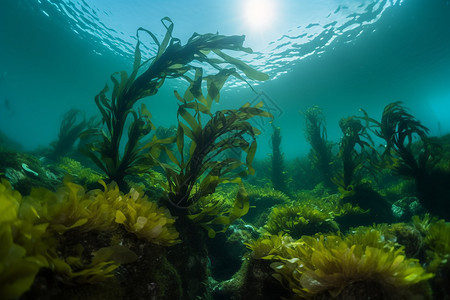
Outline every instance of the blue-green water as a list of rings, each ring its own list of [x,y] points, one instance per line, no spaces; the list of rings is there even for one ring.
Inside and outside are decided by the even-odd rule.
[[[450,0],[248,0],[244,1],[82,0],[0,0],[0,254],[0,299],[218,299],[431,299],[448,299],[450,272],[450,150]],[[252,53],[224,51],[238,60],[215,53],[243,71],[241,60],[270,77],[262,82],[229,78],[210,112],[196,93],[197,102],[175,97],[174,89],[182,96],[189,83],[184,78],[168,79],[155,95],[141,100],[141,91],[175,69],[171,50],[187,61],[187,47],[176,49],[178,39],[185,45],[194,32],[227,35],[246,35],[245,46],[254,49]],[[112,88],[112,73],[124,70],[130,74],[135,61],[136,31],[142,26],[155,34],[138,33],[143,58],[154,63],[137,67],[141,72],[118,98],[119,109],[106,100],[97,106],[94,99],[107,83]],[[82,111],[86,117],[103,115],[105,135],[82,122],[59,132],[73,108]],[[169,22],[169,16],[175,26],[170,45],[160,57],[154,41],[164,39]],[[217,73],[208,52],[207,65],[191,61],[185,77],[192,81],[195,66],[202,65],[205,76]],[[141,148],[152,133],[142,102],[146,104],[159,135]],[[252,116],[265,113],[256,106],[260,100],[274,119]],[[258,129],[256,160],[252,159],[255,143],[248,143]],[[82,135],[82,148],[72,147],[81,131],[88,128]],[[209,46],[215,38],[228,47],[221,35],[199,43]],[[200,79],[205,91],[213,91],[206,76]],[[247,101],[254,105],[238,112],[225,109],[242,107]],[[178,129],[160,129],[178,124]],[[137,98],[133,108],[126,105]]]
[[[364,108],[372,115],[378,117],[386,103],[401,100],[421,122],[430,128],[430,135],[441,135],[450,132],[450,3],[444,0],[364,1],[274,1],[276,15],[262,29],[252,28],[245,22],[244,1],[129,1],[26,1],[2,0],[0,14],[0,130],[29,149],[47,145],[56,138],[62,116],[69,108],[78,108],[90,115],[98,114],[93,99],[107,81],[112,72],[131,69],[136,29],[141,26],[151,30],[159,37],[163,36],[165,29],[158,20],[168,15],[175,23],[174,35],[185,42],[192,33],[246,34],[246,46],[254,48],[255,53],[241,57],[255,68],[269,73],[271,80],[261,83],[253,83],[257,91],[266,92],[276,114],[276,122],[282,129],[283,151],[288,158],[308,153],[309,145],[303,137],[304,119],[298,112],[312,105],[320,105],[327,119],[329,140],[339,141],[340,130],[336,123],[342,117],[358,114],[358,108]],[[168,80],[157,95],[145,100],[153,115],[153,124],[167,126],[175,123],[176,101],[172,93],[173,89],[183,90],[186,84],[180,80]],[[222,92],[221,101],[215,108],[227,108],[253,100],[256,95],[238,80],[227,84]],[[265,157],[270,150],[268,139],[270,132],[265,131],[259,140],[258,157]],[[155,49],[147,39],[148,57]]]

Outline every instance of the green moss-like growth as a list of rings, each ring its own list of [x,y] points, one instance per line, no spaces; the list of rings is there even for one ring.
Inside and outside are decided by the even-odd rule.
[[[243,215],[243,220],[252,224],[257,227],[263,226],[266,223],[268,214],[270,213],[270,209],[276,205],[283,204],[287,204],[291,202],[290,197],[280,191],[274,189],[270,187],[263,187],[265,188],[250,185],[246,185],[246,189],[249,196],[250,203],[251,207],[248,213],[244,217]]]
[[[104,177],[97,172],[89,168],[85,167],[79,162],[75,160],[68,157],[61,157],[56,167],[63,170],[64,170],[65,174],[72,176],[73,180],[81,185],[86,186],[92,185],[96,183]]]
[[[265,230],[271,234],[286,233],[290,234],[293,238],[299,238],[303,235],[312,235],[319,232],[325,233],[330,232],[335,232],[339,230],[337,224],[333,221],[333,217],[331,213],[327,213],[306,205],[294,205],[282,205],[274,207],[268,217],[268,221],[264,227]]]
[[[60,130],[58,134],[58,139],[51,143],[51,149],[46,153],[46,157],[56,161],[61,158],[68,155],[72,152],[81,132],[89,128],[98,126],[95,122],[93,118],[86,120],[84,116],[80,119],[81,112],[74,109],[72,109],[64,114],[63,119],[60,126]]]

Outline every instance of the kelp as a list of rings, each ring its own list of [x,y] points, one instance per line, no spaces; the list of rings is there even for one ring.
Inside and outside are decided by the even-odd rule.
[[[429,129],[423,125],[403,107],[401,102],[395,102],[387,105],[384,109],[382,117],[380,122],[368,117],[367,113],[363,111],[364,115],[361,119],[366,121],[366,127],[368,127],[379,137],[385,140],[386,146],[382,155],[385,167],[389,168],[399,175],[414,180],[417,193],[422,205],[431,212],[444,218],[448,217],[448,196],[449,192],[448,181],[450,178],[450,173],[446,170],[437,168],[443,153],[442,146],[427,136]]]
[[[274,189],[279,190],[277,191],[287,192],[286,175],[284,164],[284,158],[281,149],[281,128],[276,126],[272,124],[273,132],[271,139],[272,151],[272,163],[271,176],[272,182]]]
[[[178,110],[178,126],[176,135],[174,139],[177,151],[173,151],[159,140],[149,143],[146,147],[153,148],[157,145],[165,152],[173,164],[160,163],[167,177],[167,185],[168,199],[173,207],[186,214],[189,208],[202,198],[214,193],[218,185],[222,183],[239,182],[241,176],[255,173],[251,165],[256,151],[256,136],[261,132],[248,121],[254,117],[272,117],[272,115],[262,109],[262,102],[253,106],[248,103],[237,109],[220,110],[212,114],[208,107],[201,92],[196,98],[200,101],[190,101],[182,97],[175,91],[175,95],[181,103]],[[235,156],[241,156],[241,152],[246,154],[245,163]],[[234,151],[234,155],[227,155],[230,151]],[[210,118],[204,125],[205,117]],[[189,149],[186,145],[190,143]]]
[[[228,77],[233,76],[241,80],[246,80],[237,72],[236,68],[245,74],[249,79],[260,80],[268,79],[267,75],[253,69],[245,63],[222,52],[222,50],[230,50],[248,53],[253,51],[249,48],[243,47],[245,36],[225,36],[217,34],[201,34],[194,33],[185,45],[181,45],[181,41],[177,38],[172,37],[174,25],[169,18],[165,17],[161,20],[166,29],[165,38],[160,42],[152,32],[143,28],[137,30],[137,44],[135,49],[133,70],[129,76],[125,71],[113,73],[110,78],[113,83],[111,97],[106,96],[109,89],[108,84],[95,98],[96,104],[101,113],[103,122],[106,126],[106,131],[100,128],[85,131],[82,135],[88,142],[82,151],[112,180],[123,186],[125,175],[142,173],[155,163],[154,157],[157,153],[143,150],[141,139],[154,128],[150,120],[151,115],[143,103],[139,111],[134,110],[135,104],[141,99],[156,94],[167,78],[184,78],[189,81],[192,87],[197,86],[196,90],[200,90],[203,78],[207,84],[208,95],[205,101],[211,102],[219,99],[219,91]],[[139,33],[145,33],[149,35],[158,48],[155,57],[143,61],[140,47],[141,43]],[[191,79],[188,74],[193,69],[199,74],[200,67],[191,65],[192,61],[212,66],[218,73],[204,77]],[[128,133],[128,139],[123,138],[126,122],[130,117],[132,121]],[[220,66],[225,63],[236,67],[224,69]],[[213,52],[215,57],[207,56]],[[119,150],[125,144],[124,151]]]
[[[331,181],[332,175],[331,165],[333,160],[331,150],[332,144],[327,139],[327,133],[325,119],[321,109],[317,106],[312,106],[302,113],[305,117],[306,123],[305,137],[311,146],[311,151],[310,153],[313,164],[315,166],[320,170],[323,181],[326,187],[331,187],[332,183]]]
[[[402,106],[402,102],[398,101],[386,105],[383,111],[382,117],[380,122],[372,118],[363,110],[364,116],[360,118],[366,121],[366,127],[372,130],[375,135],[385,140],[386,144],[382,157],[383,157],[387,167],[391,168],[397,173],[406,177],[417,179],[426,175],[428,169],[429,170],[439,162],[440,158],[440,152],[437,145],[431,142],[427,136],[429,129],[422,124]],[[419,155],[415,155],[413,147],[415,137],[418,137],[423,144],[423,151],[418,151]]]
[[[343,196],[353,192],[354,187],[361,183],[362,176],[361,171],[368,168],[376,156],[376,152],[373,147],[373,143],[372,139],[368,133],[367,128],[362,125],[360,120],[354,117],[349,117],[347,118],[343,118],[339,121],[339,125],[342,131],[343,135],[341,139],[338,157],[341,161],[342,165],[342,170],[331,180],[337,185],[339,190]]]
[[[46,155],[49,159],[57,160],[67,155],[73,150],[73,148],[79,137],[80,133],[89,128],[97,127],[99,124],[96,123],[95,118],[86,119],[79,110],[71,109],[65,113],[61,122],[60,129],[57,140],[51,143],[51,148]]]
[[[249,197],[244,186],[240,180],[238,180],[239,185],[239,189],[237,193],[232,207],[226,210],[224,203],[219,201],[211,201],[211,198],[215,195],[211,195],[201,198],[197,201],[195,209],[189,212],[188,218],[198,224],[206,230],[210,238],[214,238],[218,232],[225,232],[234,221],[242,217],[248,213],[250,206]],[[215,227],[223,227],[218,231],[216,231]]]

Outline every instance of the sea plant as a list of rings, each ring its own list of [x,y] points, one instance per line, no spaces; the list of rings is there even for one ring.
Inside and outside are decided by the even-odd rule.
[[[47,275],[54,274],[57,281],[65,284],[86,283],[92,284],[102,282],[115,275],[115,271],[121,264],[133,262],[138,259],[137,255],[126,246],[120,244],[120,240],[113,242],[114,235],[125,237],[120,230],[125,230],[150,243],[165,246],[170,246],[179,243],[178,234],[174,226],[175,219],[171,217],[167,209],[159,207],[140,192],[133,189],[127,194],[121,193],[116,184],[107,185],[101,182],[105,190],[93,190],[86,192],[82,186],[67,181],[55,192],[42,188],[33,189],[31,194],[23,197],[7,181],[2,179],[0,186],[0,299],[16,299],[30,288],[39,271],[45,268]],[[87,244],[86,239],[95,238],[94,244]]]
[[[218,233],[227,231],[230,225],[236,220],[246,215],[250,207],[248,194],[247,193],[242,182],[239,182],[239,189],[233,202],[225,199],[218,199],[216,193],[203,197],[201,197],[189,210],[188,218],[205,229],[207,231],[210,238],[214,238]],[[221,226],[220,230],[216,229]]]
[[[286,174],[284,166],[284,160],[283,155],[281,151],[281,128],[276,126],[272,122],[273,133],[271,138],[272,152],[272,163],[271,176],[272,182],[274,189],[284,192],[287,190],[286,185]]]
[[[164,170],[167,178],[167,197],[174,211],[178,210],[177,214],[186,215],[189,208],[203,197],[211,195],[220,183],[239,182],[241,176],[255,173],[251,165],[256,151],[256,136],[261,132],[249,122],[254,116],[271,117],[271,114],[262,109],[262,103],[252,106],[248,103],[237,109],[220,110],[213,114],[209,109],[207,101],[200,91],[196,96],[197,101],[190,101],[176,93],[178,100],[182,102],[178,110],[178,125],[176,137],[177,153],[165,146],[161,145],[173,164],[160,164]],[[246,154],[245,163],[235,157],[226,157],[225,154],[227,150],[241,151]],[[146,145],[153,148],[159,141]],[[186,144],[190,143],[189,150],[185,151]],[[191,88],[191,92],[197,92]],[[209,118],[206,122],[205,117]]]
[[[415,216],[412,219],[414,227],[418,229],[423,234],[423,247],[426,259],[427,271],[436,273],[436,277],[432,280],[433,295],[435,299],[446,299],[450,294],[450,289],[448,284],[450,276],[450,223],[444,220],[433,217],[426,213],[422,218]]]
[[[13,299],[17,298],[30,288],[38,271],[43,267],[49,266],[47,260],[41,253],[37,253],[33,251],[33,246],[29,241],[33,240],[39,243],[46,229],[46,225],[35,226],[29,222],[19,219],[19,211],[22,201],[22,197],[20,193],[13,190],[9,182],[2,179],[0,183],[0,298],[5,299]],[[25,244],[20,243],[17,238],[21,239]]]
[[[322,110],[317,106],[312,106],[302,113],[305,117],[306,123],[305,137],[311,146],[310,156],[314,166],[320,170],[323,181],[326,187],[331,188],[332,184],[331,180],[332,176],[332,171],[331,166],[333,162],[332,151],[331,153],[332,144],[327,139],[327,132],[325,119]]]
[[[246,246],[255,251],[254,258],[271,260],[275,278],[297,298],[315,299],[315,297],[337,297],[348,291],[348,295],[358,295],[358,298],[380,297],[380,299],[409,299],[415,291],[428,297],[426,288],[422,290],[418,289],[412,292],[411,287],[432,277],[433,273],[427,273],[416,259],[410,259],[405,257],[403,248],[384,240],[381,232],[376,229],[369,230],[365,229],[347,236],[337,235],[326,235],[304,236],[298,240],[290,240],[282,236],[266,236]],[[369,288],[374,286],[378,289]],[[346,299],[344,295],[341,299]]]
[[[279,205],[272,208],[265,226],[264,225],[264,230],[271,234],[286,233],[296,239],[300,238],[303,235],[312,235],[319,232],[325,233],[330,232],[337,232],[339,229],[337,225],[333,220],[333,216],[331,212],[325,212],[307,205],[297,204],[292,204],[288,205]]]
[[[95,117],[88,120],[82,115],[81,111],[75,109],[71,109],[64,114],[60,127],[57,140],[51,143],[51,148],[46,157],[56,161],[62,157],[67,156],[73,149],[75,144],[79,138],[81,133],[88,128],[98,127],[99,123],[95,121]]]
[[[178,243],[178,233],[175,229],[174,224],[175,220],[165,208],[157,206],[154,202],[150,202],[142,192],[132,189],[126,194],[121,193],[117,185],[113,183],[106,185],[102,180],[103,190],[97,189],[86,192],[82,186],[65,180],[64,186],[53,192],[42,188],[33,190],[31,194],[25,198],[25,204],[35,209],[39,216],[39,221],[49,223],[49,230],[61,234],[74,229],[80,232],[99,231],[107,231],[112,232],[122,225],[124,229],[152,243],[168,246]]]
[[[354,192],[354,186],[361,184],[362,176],[362,171],[364,168],[368,169],[374,153],[376,153],[373,148],[373,142],[365,127],[361,123],[361,121],[353,117],[349,117],[347,118],[343,118],[338,122],[343,134],[339,145],[340,147],[338,157],[340,160],[342,165],[342,169],[332,180],[337,186],[343,197]]]
[[[386,144],[382,156],[388,164],[386,165],[399,174],[420,181],[422,177],[426,177],[428,171],[439,162],[440,158],[439,148],[427,138],[429,129],[422,124],[402,106],[402,102],[398,101],[386,105],[383,111],[382,117],[380,122],[369,117],[367,113],[363,110],[364,115],[361,119],[366,121],[366,127],[371,129],[377,136],[385,140]],[[421,151],[416,156],[413,147],[414,139],[418,137],[423,144]]]
[[[403,107],[401,102],[394,102],[387,105],[384,109],[382,117],[380,122],[369,117],[367,113],[363,110],[364,116],[360,118],[366,121],[366,127],[368,127],[379,137],[385,140],[386,144],[382,157],[384,158],[385,165],[396,173],[407,178],[414,179],[418,195],[422,203],[422,205],[434,213],[443,216],[448,216],[448,210],[443,208],[447,208],[448,190],[446,183],[450,177],[450,173],[447,171],[433,169],[441,161],[442,153],[442,147],[427,137],[429,129],[423,125]],[[417,142],[413,141],[418,138]]]
[[[219,100],[219,91],[228,77],[232,76],[245,81],[243,77],[237,72],[235,68],[241,70],[249,79],[264,80],[268,79],[267,75],[253,69],[243,62],[226,54],[221,50],[230,50],[251,53],[252,49],[243,47],[244,36],[225,36],[217,34],[201,34],[194,33],[184,46],[178,38],[172,37],[174,25],[169,18],[165,17],[161,20],[166,29],[166,34],[161,43],[153,33],[143,28],[137,30],[137,44],[135,49],[133,70],[130,75],[123,71],[112,74],[110,78],[113,83],[113,89],[110,97],[107,96],[108,84],[95,98],[96,104],[101,113],[103,122],[106,126],[106,131],[100,128],[86,131],[82,136],[89,139],[84,148],[84,153],[112,180],[116,181],[121,187],[125,187],[124,176],[131,174],[143,173],[156,163],[153,156],[157,154],[145,151],[140,143],[142,138],[152,130],[153,126],[150,120],[151,115],[143,103],[140,110],[135,111],[135,104],[142,99],[156,94],[167,78],[185,78],[192,85],[201,85],[202,80],[191,79],[188,75],[190,70],[199,70],[200,66],[191,64],[195,62],[211,66],[219,72],[203,78],[207,83],[208,101]],[[139,33],[146,33],[152,38],[157,47],[156,56],[142,62]],[[124,136],[127,121],[131,118],[127,139]],[[224,63],[236,67],[226,68],[221,68]],[[213,52],[216,57],[207,56]]]

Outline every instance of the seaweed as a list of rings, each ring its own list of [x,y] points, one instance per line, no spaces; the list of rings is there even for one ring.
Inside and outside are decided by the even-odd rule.
[[[360,118],[366,121],[366,127],[372,130],[375,135],[385,140],[386,144],[382,156],[386,162],[386,166],[392,169],[400,175],[420,181],[422,177],[427,176],[427,172],[440,161],[440,152],[437,145],[431,142],[427,136],[429,129],[423,125],[417,120],[402,106],[402,102],[398,101],[386,105],[383,111],[382,117],[380,122],[368,117],[368,115],[363,109],[364,117]],[[423,148],[417,157],[414,152],[413,143],[415,137],[419,137],[423,144]]]
[[[310,155],[314,165],[321,171],[322,180],[327,188],[332,188],[333,184],[331,180],[332,174],[331,166],[333,162],[332,151],[331,153],[332,144],[327,139],[327,133],[325,119],[321,109],[317,106],[312,106],[302,113],[305,116],[306,124],[305,136],[311,147]]]
[[[300,238],[303,235],[313,235],[319,232],[337,232],[339,229],[337,224],[333,219],[333,214],[330,212],[319,210],[309,205],[299,204],[293,204],[291,205],[279,205],[271,209],[271,211],[267,219],[267,222],[263,229],[271,234],[286,233],[296,239]]]
[[[338,187],[343,196],[353,193],[354,186],[361,184],[362,176],[362,170],[364,169],[368,170],[371,163],[376,154],[376,153],[373,147],[373,142],[365,127],[361,123],[361,121],[354,117],[350,117],[346,118],[342,118],[339,122],[339,125],[343,133],[343,137],[341,139],[338,157],[341,161],[343,170],[331,179]],[[370,149],[371,153],[368,152]]]
[[[88,128],[98,127],[99,124],[96,124],[95,119],[96,118],[92,118],[87,121],[84,116],[78,121],[80,115],[82,115],[81,111],[75,109],[71,109],[64,114],[60,127],[60,130],[58,135],[58,139],[51,144],[51,150],[45,155],[49,158],[55,161],[63,157],[68,155],[73,149],[75,144],[79,137],[81,133]]]
[[[272,182],[274,189],[280,191],[285,192],[287,191],[286,180],[286,173],[284,169],[284,160],[283,155],[281,151],[281,128],[276,126],[272,122],[273,133],[271,138],[272,144],[272,163],[271,176]]]
[[[146,147],[153,148],[157,145],[164,150],[173,164],[160,163],[167,177],[167,185],[168,199],[173,209],[185,215],[190,207],[202,198],[214,193],[220,183],[239,182],[240,177],[250,174],[254,174],[254,170],[251,165],[257,148],[255,137],[261,132],[248,121],[255,116],[272,117],[271,114],[261,109],[262,103],[252,106],[248,103],[237,109],[220,110],[212,114],[201,92],[197,97],[198,101],[188,101],[175,92],[176,96],[181,103],[178,110],[178,126],[175,138],[178,154],[164,145],[165,141],[157,140],[148,144]],[[225,152],[231,150],[247,153],[245,163],[235,157],[226,157]],[[190,140],[189,152],[185,152],[185,145]],[[208,121],[202,126],[202,117],[209,117]]]
[[[427,281],[435,275],[427,272],[416,259],[407,258],[403,248],[385,240],[383,233],[378,229],[362,228],[354,233],[346,236],[339,234],[304,236],[296,241],[287,235],[272,235],[266,236],[245,245],[253,251],[252,258],[272,261],[271,266],[275,273],[273,277],[279,281],[283,287],[291,291],[293,299],[331,299],[366,299],[370,298],[383,299],[410,299],[414,296],[422,296],[430,299]]]
[[[427,136],[429,129],[423,125],[403,107],[401,102],[394,102],[387,105],[384,109],[381,121],[379,122],[369,117],[367,113],[362,110],[365,116],[360,119],[367,121],[366,126],[375,133],[375,135],[385,140],[386,145],[382,156],[385,166],[391,169],[397,174],[409,179],[414,179],[419,199],[424,206],[430,211],[436,214],[447,218],[449,214],[448,205],[448,195],[450,191],[447,184],[450,177],[450,172],[436,168],[442,157],[442,146]],[[413,140],[419,138],[418,143]]]
[[[133,108],[139,100],[156,94],[167,78],[183,78],[200,89],[203,77],[199,81],[197,75],[194,80],[188,76],[189,71],[202,69],[191,64],[194,61],[214,67],[219,73],[205,77],[208,93],[207,101],[219,100],[219,91],[228,77],[233,76],[241,80],[246,81],[234,68],[222,68],[221,64],[230,64],[240,70],[250,79],[263,80],[269,79],[267,75],[253,69],[245,63],[222,52],[222,50],[230,50],[251,53],[252,49],[243,47],[245,36],[225,36],[217,34],[201,34],[194,33],[184,46],[178,38],[171,37],[174,25],[170,18],[166,17],[161,20],[166,29],[166,34],[161,43],[152,32],[143,28],[137,30],[137,44],[135,49],[133,70],[129,76],[126,71],[113,73],[110,78],[113,83],[113,88],[110,98],[107,97],[108,85],[95,97],[96,104],[101,113],[103,122],[106,126],[106,131],[100,128],[85,131],[81,136],[89,141],[83,148],[83,152],[108,176],[109,180],[114,180],[122,187],[126,185],[123,178],[127,175],[143,173],[156,163],[154,157],[155,153],[144,151],[141,139],[154,128],[150,120],[151,116],[144,103],[138,111]],[[140,46],[141,42],[139,36],[141,32],[149,35],[157,46],[157,52],[155,56],[147,60],[142,61]],[[124,138],[125,124],[130,117],[131,123],[128,132],[128,138]],[[214,53],[216,57],[209,57],[208,53]],[[119,150],[124,146],[124,151]]]

